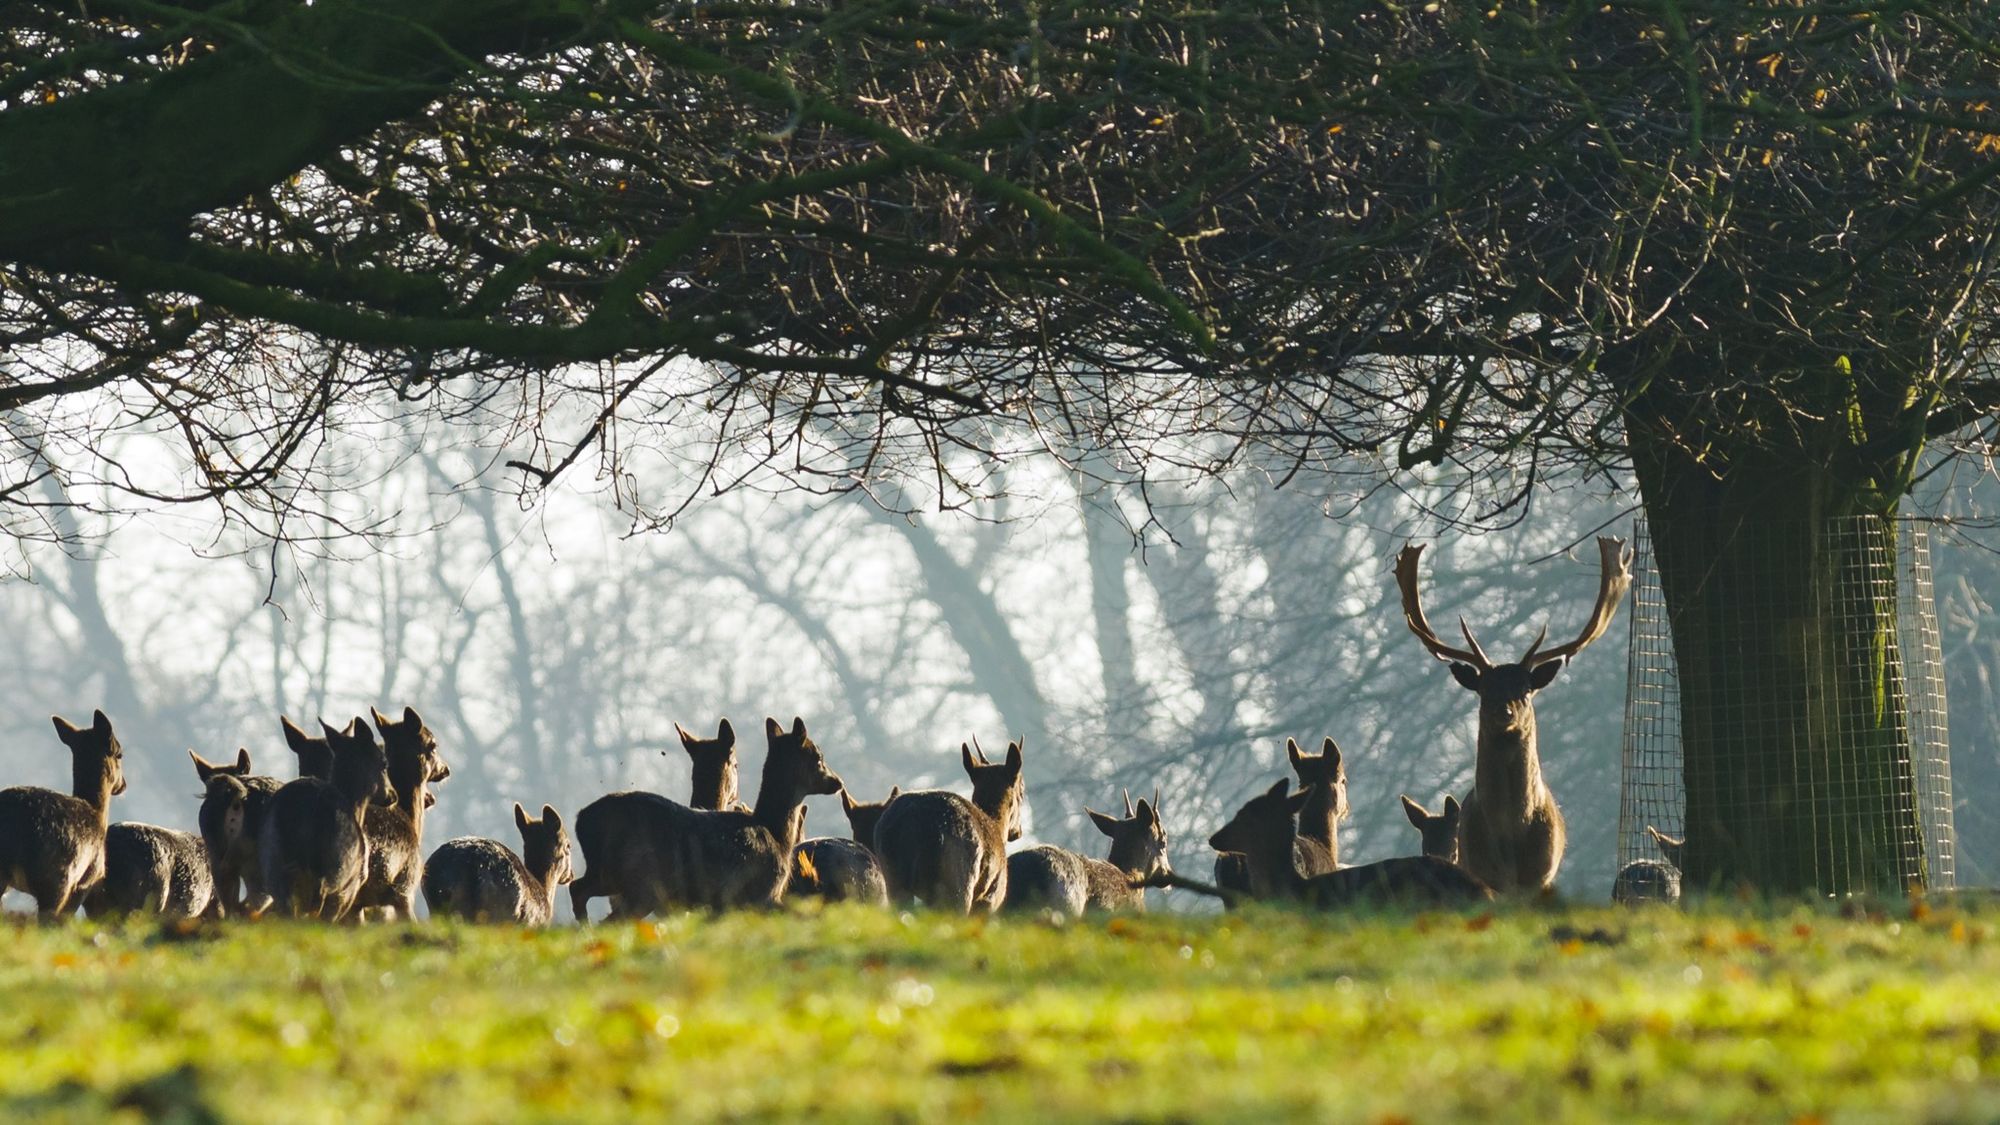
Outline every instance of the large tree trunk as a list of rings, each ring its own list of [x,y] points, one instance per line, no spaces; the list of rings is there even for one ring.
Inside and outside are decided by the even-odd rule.
[[[1866,511],[1865,490],[1845,486],[1838,472],[1801,455],[1741,458],[1719,473],[1681,458],[1676,450],[1634,441],[1635,460],[1671,630],[1678,674],[1686,793],[1684,877],[1695,887],[1751,886],[1766,893],[1897,891],[1924,881],[1907,693],[1896,639],[1895,530],[1892,516]]]

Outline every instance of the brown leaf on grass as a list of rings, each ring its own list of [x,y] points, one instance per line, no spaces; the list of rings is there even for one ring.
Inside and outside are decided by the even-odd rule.
[[[1491,928],[1495,920],[1495,915],[1491,912],[1486,912],[1468,919],[1465,924],[1465,929],[1469,932],[1483,932]]]

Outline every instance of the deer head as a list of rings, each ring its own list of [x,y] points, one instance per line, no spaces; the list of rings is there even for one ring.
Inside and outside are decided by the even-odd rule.
[[[1291,857],[1298,813],[1310,796],[1310,790],[1290,794],[1290,779],[1281,779],[1266,791],[1248,800],[1234,816],[1210,837],[1210,846],[1219,852],[1243,854],[1249,858],[1253,885],[1268,871],[1293,871]],[[1268,894],[1279,888],[1259,887],[1257,893]]]
[[[716,736],[712,739],[701,739],[676,723],[676,733],[692,764],[691,807],[705,809],[729,809],[739,801],[738,774],[735,751],[736,737],[730,722],[725,718],[719,722]]]
[[[330,780],[332,775],[332,751],[326,738],[311,736],[294,724],[286,717],[281,715],[281,726],[287,745],[298,758],[298,777]]]
[[[205,785],[211,777],[222,775],[238,777],[246,777],[251,775],[251,760],[247,748],[239,748],[239,753],[234,763],[210,761],[205,759],[191,749],[188,752],[200,781]]]
[[[1002,824],[1007,842],[1017,841],[1022,835],[1022,808],[1024,800],[1022,744],[1018,741],[1009,743],[1006,760],[1000,764],[991,763],[969,743],[962,743],[962,763],[973,784],[972,803]]]
[[[321,725],[332,756],[330,784],[358,806],[370,803],[386,807],[395,805],[396,795],[388,775],[386,754],[369,725],[357,716],[344,728],[333,728],[322,719]]]
[[[573,882],[570,846],[563,822],[556,810],[545,804],[538,819],[530,817],[524,807],[517,802],[514,806],[515,821],[522,838],[522,857],[524,864],[531,872],[542,873],[545,885],[551,888]]]
[[[1332,737],[1324,737],[1319,755],[1306,754],[1294,739],[1287,738],[1286,748],[1289,761],[1297,777],[1301,792],[1309,791],[1316,785],[1326,786],[1323,798],[1331,801],[1330,813],[1335,820],[1345,820],[1350,814],[1342,753]]]
[[[1543,650],[1547,627],[1517,662],[1496,664],[1488,658],[1462,617],[1459,624],[1467,646],[1461,649],[1445,643],[1431,627],[1421,603],[1416,577],[1423,546],[1405,546],[1395,566],[1407,626],[1435,658],[1449,662],[1452,675],[1461,685],[1480,696],[1480,745],[1486,745],[1490,733],[1509,732],[1525,736],[1532,746],[1534,694],[1549,685],[1565,664],[1606,631],[1630,583],[1629,557],[1622,540],[1600,536],[1600,584],[1596,602],[1582,631],[1570,642]]]
[[[882,802],[861,802],[853,800],[849,793],[843,788],[840,795],[844,811],[850,824],[853,840],[873,849],[875,842],[875,832],[884,810],[900,795],[900,788],[893,785],[887,797]]]
[[[93,803],[101,813],[108,808],[109,798],[124,793],[126,786],[122,765],[122,748],[105,713],[101,709],[94,712],[92,726],[81,729],[59,716],[52,716],[52,721],[60,739],[72,753],[73,794]]]
[[[371,715],[385,747],[392,781],[403,792],[413,792],[421,784],[441,782],[449,778],[451,770],[438,753],[435,736],[414,709],[407,706],[400,720],[392,719],[371,707]]]
[[[1167,856],[1167,843],[1158,807],[1158,791],[1150,801],[1142,797],[1135,807],[1127,790],[1124,794],[1125,815],[1121,818],[1094,811],[1086,807],[1084,811],[1099,830],[1112,840],[1107,860],[1114,866],[1141,879],[1149,879],[1171,871]]]
[[[1441,813],[1433,814],[1407,795],[1402,795],[1401,801],[1408,818],[1420,833],[1423,855],[1454,863],[1458,861],[1458,835],[1461,807],[1455,796],[1446,795]]]

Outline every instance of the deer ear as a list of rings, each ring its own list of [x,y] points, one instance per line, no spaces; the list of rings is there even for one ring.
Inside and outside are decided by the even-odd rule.
[[[1460,815],[1461,807],[1460,803],[1455,796],[1447,795],[1444,801],[1443,815],[1449,820],[1456,821]]]
[[[1286,751],[1291,765],[1296,769],[1301,763],[1303,756],[1302,750],[1295,739],[1288,737],[1286,741]]]
[[[692,752],[694,746],[699,740],[676,721],[675,728],[677,736],[684,748]]]
[[[765,724],[765,732],[768,740],[774,742],[782,736],[784,732],[780,723],[773,717],[766,717]]]
[[[1021,744],[1017,742],[1009,743],[1008,753],[1005,763],[1012,776],[1019,776],[1023,767],[1023,760]]]
[[[901,795],[900,787],[893,784],[891,789],[889,792],[888,799],[892,800]]]
[[[807,733],[806,726],[801,716],[795,716],[794,723],[790,732],[794,738],[803,739],[807,738]]]
[[[1267,790],[1265,795],[1282,799],[1287,796],[1290,784],[1289,779],[1281,778],[1271,788]]]
[[[1108,815],[1090,809],[1086,807],[1084,811],[1100,832],[1107,836],[1114,836],[1118,834],[1121,821]]]
[[[1332,737],[1324,737],[1321,751],[1321,755],[1328,760],[1328,770],[1331,775],[1337,776],[1342,762],[1342,752]]]
[[[417,730],[421,730],[424,725],[419,713],[411,706],[406,705],[402,720],[403,724]]]
[[[977,764],[969,743],[962,742],[961,749],[963,767],[969,776],[973,773]]]
[[[374,730],[357,715],[350,722],[347,733],[350,737],[363,744],[372,747],[376,744],[376,735]]]
[[[844,812],[851,814],[856,805],[856,803],[843,786],[839,793]]]
[[[519,802],[515,802],[513,806],[514,818],[518,829],[525,833],[530,827],[532,822],[524,808]]]
[[[541,820],[545,826],[557,831],[562,829],[563,823],[559,813],[552,806],[545,804],[542,808]]]
[[[1400,799],[1407,817],[1412,825],[1420,829],[1424,828],[1431,815],[1422,806],[1407,795],[1402,795]]]
[[[70,744],[77,735],[81,733],[80,729],[76,727],[61,716],[57,715],[51,718],[59,738],[66,744]]]
[[[1158,809],[1146,799],[1142,797],[1137,804],[1136,819],[1143,825],[1151,826],[1158,823]]]
[[[322,727],[324,737],[330,741],[343,737],[345,732],[333,727],[323,718],[319,720]]]
[[[732,748],[735,744],[736,737],[732,726],[727,718],[722,718],[719,722],[717,730],[717,740]]]
[[[1547,687],[1556,677],[1560,672],[1565,662],[1561,660],[1550,660],[1533,668],[1530,674],[1531,682],[1533,689],[1540,690]]]
[[[93,732],[101,736],[109,736],[112,730],[111,723],[104,711],[98,709],[93,712]]]
[[[251,770],[251,757],[247,748],[240,747],[236,763],[237,770],[247,776]]]
[[[214,767],[202,758],[190,748],[188,752],[199,779],[205,783],[214,772]]]
[[[1469,664],[1454,661],[1449,665],[1451,673],[1460,685],[1469,690],[1477,691],[1479,683],[1479,672]]]
[[[376,726],[387,729],[385,728],[395,725],[394,721],[382,713],[376,708],[371,705],[369,715]]]
[[[297,726],[287,717],[281,715],[281,727],[288,747],[296,753],[303,753],[312,750],[312,738],[307,733]]]

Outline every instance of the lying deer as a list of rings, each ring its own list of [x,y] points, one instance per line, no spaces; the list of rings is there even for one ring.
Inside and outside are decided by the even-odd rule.
[[[787,896],[819,897],[828,901],[851,901],[886,907],[888,900],[886,876],[870,845],[883,808],[901,793],[893,785],[888,798],[880,803],[855,802],[844,787],[839,794],[853,834],[851,839],[824,837],[800,841],[795,850],[792,884]]]
[[[97,710],[90,728],[78,728],[57,715],[52,720],[59,737],[71,753],[73,783],[70,795],[32,785],[0,789],[0,893],[15,888],[35,898],[38,916],[45,922],[67,916],[104,876],[109,799],[125,791],[121,747],[104,712]]]
[[[1342,754],[1331,736],[1324,739],[1321,755],[1306,755],[1294,738],[1287,738],[1286,751],[1302,792],[1310,795],[1300,815],[1300,832],[1294,843],[1294,862],[1301,874],[1311,876],[1338,869],[1338,822],[1350,815]],[[1250,891],[1245,861],[1234,853],[1219,855],[1215,862],[1215,878],[1218,886],[1246,894]]]
[[[1538,754],[1533,695],[1550,684],[1565,664],[1606,631],[1630,582],[1629,559],[1622,540],[1600,537],[1600,583],[1596,602],[1580,635],[1568,643],[1543,651],[1546,628],[1518,662],[1495,665],[1485,654],[1462,618],[1460,624],[1467,648],[1455,648],[1442,641],[1428,623],[1419,595],[1416,575],[1423,547],[1405,546],[1396,563],[1396,576],[1407,626],[1434,657],[1448,662],[1454,679],[1480,697],[1474,783],[1464,802],[1459,836],[1461,865],[1496,890],[1548,890],[1553,884],[1565,850],[1565,827],[1559,808],[1544,779]]]
[[[1613,901],[1622,904],[1635,904],[1649,902],[1675,903],[1680,900],[1682,892],[1682,872],[1680,867],[1685,840],[1665,835],[1650,824],[1644,830],[1660,850],[1662,859],[1636,859],[1619,870],[1614,883]]]
[[[588,901],[595,897],[614,897],[633,917],[668,908],[774,906],[781,901],[791,876],[805,797],[840,792],[841,780],[827,769],[822,754],[808,735],[802,719],[796,719],[789,734],[774,718],[765,720],[769,747],[755,807],[749,812],[694,810],[656,794],[632,791],[606,795],[577,813],[575,837],[586,862],[586,871],[571,884],[572,909],[579,921],[588,918]]]
[[[1061,847],[1044,844],[1017,851],[1006,857],[1005,896],[1000,908],[1007,913],[1036,912],[1072,919],[1083,915],[1089,900],[1090,878],[1086,870],[1084,857]]]
[[[1455,796],[1447,795],[1444,800],[1441,813],[1432,814],[1422,805],[1406,795],[1401,795],[1401,801],[1409,821],[1420,833],[1422,849],[1421,854],[1454,863],[1458,862],[1459,852],[1458,836],[1461,820],[1461,807]]]
[[[423,867],[422,890],[432,917],[454,917],[476,922],[514,922],[539,927],[552,922],[557,887],[572,882],[571,851],[562,820],[554,808],[544,804],[539,820],[530,817],[518,802],[513,807],[515,821],[523,842],[520,855],[495,840],[470,837],[456,838],[438,846]]]
[[[1024,795],[1021,743],[1010,743],[1004,763],[993,764],[967,744],[961,744],[962,764],[974,786],[971,800],[943,789],[904,792],[888,803],[877,825],[874,849],[884,868],[892,901],[920,900],[933,908],[967,914],[977,909],[992,913],[1006,900],[1008,872],[1005,845],[1020,838]]]
[[[449,779],[450,770],[438,753],[435,737],[414,709],[407,706],[399,722],[371,707],[371,716],[381,737],[387,773],[395,801],[389,805],[368,807],[363,821],[369,844],[368,875],[355,905],[358,910],[377,909],[385,919],[413,919],[423,870],[422,833],[427,811],[435,802],[427,786]]]
[[[1490,900],[1494,894],[1485,884],[1454,864],[1429,856],[1390,859],[1309,877],[1301,875],[1291,862],[1291,840],[1296,832],[1296,817],[1311,795],[1307,792],[1288,794],[1289,780],[1283,779],[1245,804],[1234,817],[1209,839],[1215,850],[1244,854],[1248,864],[1252,897],[1265,900],[1299,902],[1317,909],[1396,904],[1459,905]]]
[[[1125,815],[1121,818],[1085,809],[1086,815],[1111,842],[1107,860],[1083,859],[1088,886],[1085,906],[1091,910],[1145,912],[1146,906],[1143,884],[1170,873],[1166,838],[1159,810],[1159,798],[1157,790],[1150,801],[1142,797],[1135,807],[1127,791],[1124,795]]]
[[[321,722],[332,757],[331,780],[303,777],[281,787],[271,799],[260,832],[260,861],[265,887],[280,915],[338,921],[350,916],[369,873],[369,841],[363,825],[369,806],[388,806],[395,801],[383,749],[366,723],[356,716],[344,730]]]
[[[83,897],[84,910],[92,919],[118,918],[133,914],[155,914],[169,918],[194,918],[212,912],[214,889],[212,869],[201,837],[144,823],[122,822],[107,826],[104,845],[105,867],[103,879]]]

